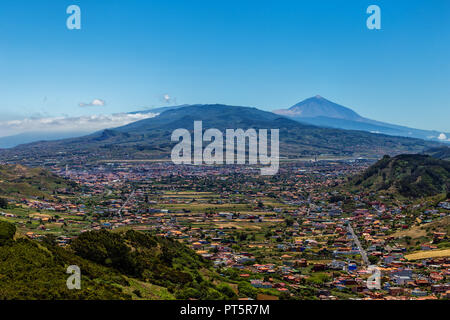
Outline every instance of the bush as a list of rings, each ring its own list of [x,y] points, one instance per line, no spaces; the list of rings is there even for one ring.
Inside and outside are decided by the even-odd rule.
[[[140,290],[136,289],[134,290],[133,291],[133,292],[137,297],[142,298],[142,294],[141,294]]]
[[[0,245],[10,240],[12,240],[16,232],[16,227],[12,224],[5,221],[0,221]]]
[[[256,299],[257,293],[258,295],[258,290],[249,283],[244,281],[243,281],[238,284],[239,295],[244,296],[254,299]]]
[[[368,257],[370,264],[376,264],[378,262],[378,258],[375,256],[371,255]]]
[[[230,299],[234,299],[238,297],[237,296],[235,292],[233,290],[228,284],[222,283],[217,286],[218,291],[222,293],[224,295]]]
[[[213,284],[205,284],[203,289],[198,291],[203,286],[197,286],[204,282],[198,270],[210,267],[210,262],[205,260],[191,249],[175,240],[158,237],[130,230],[125,233],[114,233],[104,230],[84,232],[79,237],[72,241],[70,248],[79,256],[107,267],[113,268],[129,276],[164,287],[177,293],[177,296],[200,299],[215,299],[223,296],[219,291],[215,290]],[[189,291],[180,291],[180,288],[187,289],[196,289]]]
[[[7,209],[8,205],[8,203],[7,199],[3,198],[0,198],[0,208],[5,209]]]

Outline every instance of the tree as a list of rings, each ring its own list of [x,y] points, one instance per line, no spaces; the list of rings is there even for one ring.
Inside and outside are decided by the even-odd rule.
[[[370,264],[371,264],[373,265],[377,263],[378,259],[376,256],[371,255],[368,257]]]
[[[293,218],[289,217],[287,217],[286,219],[285,217],[285,222],[287,227],[288,227],[292,226],[294,222]]]
[[[136,289],[134,290],[133,291],[133,292],[137,297],[142,298],[142,295],[140,290]]]
[[[0,221],[0,245],[1,245],[7,241],[10,240],[12,240],[16,232],[16,228],[15,225],[12,224],[4,221]]]
[[[235,292],[233,290],[228,284],[222,283],[217,286],[218,291],[225,295],[226,296],[230,299],[235,299],[237,296]]]
[[[55,246],[57,243],[57,237],[53,234],[48,234],[41,240],[45,243],[51,246]]]
[[[0,198],[0,208],[5,209],[7,209],[8,205],[8,203],[7,199],[3,198]]]
[[[249,297],[253,299],[257,299],[256,298],[258,291],[257,289],[253,287],[250,283],[243,281],[242,281],[238,283],[238,290],[241,296],[244,296]]]

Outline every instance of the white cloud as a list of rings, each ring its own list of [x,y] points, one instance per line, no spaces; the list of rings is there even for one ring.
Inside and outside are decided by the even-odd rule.
[[[175,98],[168,94],[164,94],[161,98],[163,99],[160,99],[164,102],[168,104],[176,104],[177,102],[176,98]]]
[[[91,132],[108,128],[112,128],[122,126],[132,122],[149,118],[152,118],[158,115],[158,113],[135,113],[131,114],[127,113],[116,113],[118,114],[104,115],[95,115],[75,117],[43,117],[37,118],[35,117],[18,120],[13,120],[0,122],[0,136],[7,136],[25,132],[34,132],[38,131],[49,132]]]
[[[79,106],[82,107],[101,107],[106,105],[106,102],[104,100],[100,99],[94,99],[93,101],[89,103],[85,103],[83,102],[79,103]]]

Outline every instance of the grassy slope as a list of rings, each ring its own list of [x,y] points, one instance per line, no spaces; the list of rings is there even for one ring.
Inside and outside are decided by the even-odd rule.
[[[49,238],[39,242],[20,237],[15,237],[10,223],[0,222],[0,299],[146,299],[170,299],[195,296],[200,299],[223,299],[227,298],[213,282],[200,275],[199,270],[206,269],[215,274],[206,261],[185,246],[175,241],[147,235],[139,232],[113,233],[106,231],[100,231],[83,233],[67,249],[56,246]],[[70,264],[80,266],[82,277],[81,290],[67,290],[66,281],[69,276],[65,271]]]
[[[10,300],[21,299],[31,300],[38,299],[54,300],[65,299],[128,299],[131,297],[121,291],[118,286],[126,284],[125,278],[113,270],[100,266],[79,257],[62,248],[52,246],[23,238],[0,243],[0,300],[6,299]],[[78,265],[82,271],[81,290],[68,290],[65,282],[69,276],[66,272],[68,265]]]
[[[424,237],[431,232],[441,232],[445,233],[450,234],[450,217],[447,216],[443,218],[429,223],[419,225],[415,225],[405,230],[400,230],[388,236],[391,237],[398,238],[405,237],[411,237],[412,240]]]
[[[57,176],[41,168],[29,168],[19,165],[0,165],[0,196],[17,197],[35,197],[52,198],[52,194],[55,190],[60,189],[73,188],[77,186],[74,183]]]

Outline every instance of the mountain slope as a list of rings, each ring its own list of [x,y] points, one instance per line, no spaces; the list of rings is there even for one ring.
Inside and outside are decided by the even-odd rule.
[[[360,130],[375,133],[416,138],[428,140],[432,140],[442,142],[449,142],[442,138],[445,136],[450,136],[450,134],[431,130],[424,130],[411,128],[382,122],[365,118],[348,108],[330,101],[322,97],[316,96],[305,100],[295,105],[288,109],[275,110],[274,113],[287,116],[294,120],[304,123],[323,127],[344,129],[349,130]]]
[[[427,155],[413,154],[406,154],[393,157],[386,156],[370,167],[363,173],[353,178],[349,183],[350,188],[354,190],[369,192],[376,192],[380,194],[397,194],[409,198],[417,198],[431,196],[441,193],[447,193],[450,189],[450,162],[433,158]]]
[[[441,160],[445,160],[450,161],[450,147],[444,146],[440,147],[438,147],[429,149],[425,151],[424,150],[424,154],[427,154],[433,157]]]
[[[80,258],[61,248],[45,246],[33,240],[23,239],[11,240],[3,245],[0,244],[0,300],[64,300],[68,299],[73,300],[102,299],[106,300],[131,299],[131,296],[125,294],[116,286],[127,283],[125,279],[118,273]],[[82,285],[81,290],[67,290],[66,281],[69,276],[66,272],[67,267],[74,264],[78,265],[82,271]]]
[[[76,184],[55,175],[46,170],[39,168],[29,168],[19,165],[0,165],[0,196],[15,197],[42,197],[47,199],[51,199],[54,192],[60,189],[71,189],[76,188]]]
[[[411,139],[373,134],[361,131],[353,131],[325,128],[304,124],[282,116],[252,108],[221,105],[192,105],[162,112],[159,116],[138,121],[119,128],[105,130],[84,137],[22,145],[12,149],[0,151],[0,160],[9,161],[16,161],[23,158],[22,163],[28,163],[25,159],[31,159],[35,162],[50,159],[83,161],[91,159],[168,159],[172,148],[176,143],[170,141],[171,134],[175,129],[184,128],[193,131],[194,121],[203,120],[203,129],[216,128],[224,132],[225,129],[280,129],[280,156],[295,158],[319,154],[334,155],[379,157],[385,154],[396,154],[408,152],[421,152],[438,144],[415,139]]]
[[[221,288],[206,280],[202,274],[218,277],[208,262],[184,245],[176,241],[133,231],[122,233],[115,233],[103,230],[82,233],[67,249],[57,246],[50,237],[40,242],[23,238],[13,239],[15,229],[13,225],[0,220],[0,300],[7,299],[31,300],[36,299],[50,300],[87,299],[115,300],[120,299],[155,299],[182,298],[215,299],[227,299]],[[69,265],[76,265],[81,269],[81,290],[67,290],[66,283],[68,276],[66,270]],[[147,292],[146,288],[154,289]]]

